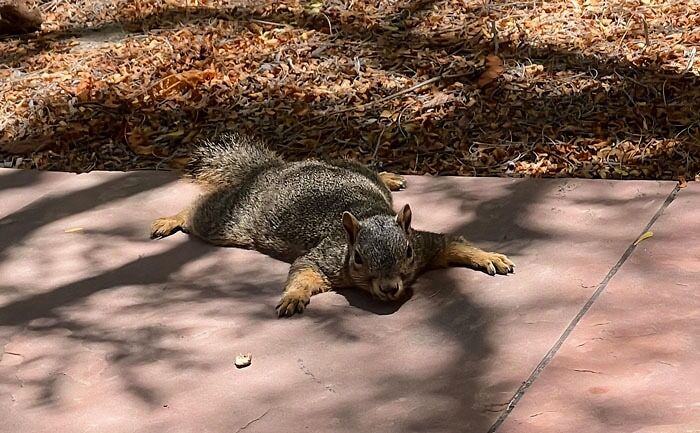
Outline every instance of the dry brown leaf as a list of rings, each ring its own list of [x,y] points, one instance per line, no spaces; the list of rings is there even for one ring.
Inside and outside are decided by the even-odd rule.
[[[294,110],[294,114],[300,117],[307,115],[311,110],[311,107],[307,104],[297,106]]]
[[[495,55],[490,55],[486,57],[485,64],[486,68],[477,81],[477,85],[480,87],[484,87],[490,84],[494,81],[501,76],[504,71],[503,60],[502,62],[501,58]]]
[[[85,102],[89,99],[91,91],[93,87],[93,81],[91,76],[86,79],[81,81],[79,85],[75,89],[74,93],[80,102]]]
[[[423,104],[423,108],[431,108],[443,105],[455,99],[452,95],[439,91],[432,94],[430,98],[426,100]]]
[[[189,157],[182,157],[178,158],[174,158],[168,161],[167,165],[172,169],[176,169],[176,170],[184,168],[188,163],[189,163],[190,159]]]
[[[678,186],[680,188],[686,188],[688,185],[685,176],[681,176],[679,177]]]
[[[180,91],[187,87],[194,87],[204,81],[214,78],[216,75],[215,71],[211,70],[190,70],[175,74],[170,75],[164,78],[156,85],[155,90],[162,94],[166,94],[171,92]]]
[[[140,129],[135,129],[127,134],[127,143],[131,149],[133,151],[138,155],[148,156],[152,155],[155,148],[154,145],[149,144],[149,138]]]
[[[644,233],[635,241],[633,245],[635,246],[646,239],[647,239],[653,236],[653,232],[649,231],[648,231]]]

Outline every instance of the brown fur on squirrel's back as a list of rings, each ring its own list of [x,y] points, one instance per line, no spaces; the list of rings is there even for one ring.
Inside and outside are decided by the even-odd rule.
[[[344,243],[345,236],[341,223],[343,212],[348,211],[360,219],[378,215],[395,216],[390,192],[374,172],[359,164],[349,161],[328,162],[316,160],[285,162],[259,140],[234,134],[227,134],[203,142],[188,167],[192,178],[214,189],[194,207],[190,229],[200,237],[211,240],[220,240],[224,243],[255,249],[288,262],[307,252],[328,236]]]
[[[272,168],[279,167],[285,164],[284,160],[275,153],[267,148],[261,141],[249,136],[235,133],[225,133],[210,139],[203,140],[195,150],[190,161],[186,167],[186,175],[199,183],[209,187],[235,186],[263,171]]]

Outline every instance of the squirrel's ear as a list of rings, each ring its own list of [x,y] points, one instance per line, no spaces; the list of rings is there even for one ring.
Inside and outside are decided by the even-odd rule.
[[[347,235],[348,241],[351,245],[355,244],[357,240],[358,235],[360,228],[359,222],[351,213],[347,211],[343,213],[342,220],[343,225]]]
[[[403,230],[407,233],[409,232],[411,221],[412,216],[412,212],[409,205],[406,203],[396,217],[396,221]]]

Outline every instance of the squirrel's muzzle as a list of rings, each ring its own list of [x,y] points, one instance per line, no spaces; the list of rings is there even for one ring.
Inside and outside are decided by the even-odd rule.
[[[399,283],[386,283],[388,284],[384,284],[380,285],[380,289],[383,293],[390,294],[394,294],[400,290],[400,286]]]
[[[383,278],[377,279],[374,283],[375,288],[378,293],[380,298],[387,298],[391,300],[395,300],[399,298],[403,292],[403,282],[400,278],[396,277],[397,278]]]

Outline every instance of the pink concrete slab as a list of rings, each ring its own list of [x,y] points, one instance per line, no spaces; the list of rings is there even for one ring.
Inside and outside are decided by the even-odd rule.
[[[678,195],[652,227],[653,237],[641,242],[609,284],[603,293],[501,427],[502,432],[612,433],[617,432],[700,432],[700,185],[692,183]]]
[[[4,218],[11,213],[25,206],[69,181],[69,177],[62,173],[48,172],[41,172],[39,173],[30,171],[7,169],[0,169],[0,219],[4,220],[5,225],[11,223]]]
[[[411,177],[408,190],[395,195],[397,204],[411,202],[417,228],[463,233],[483,247],[508,253],[517,264],[516,274],[497,278],[465,269],[432,272],[416,284],[414,297],[403,305],[381,304],[355,292],[315,296],[305,314],[286,321],[272,318],[288,266],[251,251],[213,247],[179,234],[156,242],[146,239],[151,219],[180,210],[196,196],[197,190],[165,173],[89,173],[85,184],[72,184],[63,198],[59,192],[8,215],[15,222],[0,226],[0,238],[12,240],[0,248],[0,340],[5,348],[0,363],[0,432],[54,432],[57,425],[66,431],[153,432],[234,432],[247,425],[245,432],[296,431],[343,432],[486,431],[516,390],[671,191],[674,183]],[[252,366],[238,370],[232,364],[237,353],[253,354]]]

